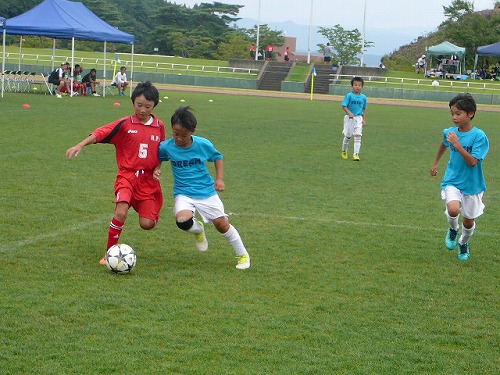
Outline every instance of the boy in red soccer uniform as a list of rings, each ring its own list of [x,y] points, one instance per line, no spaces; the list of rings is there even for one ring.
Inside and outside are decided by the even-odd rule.
[[[134,115],[120,119],[96,129],[89,136],[79,143],[66,151],[66,156],[70,158],[78,156],[84,147],[96,143],[109,143],[115,145],[117,165],[119,169],[114,187],[116,198],[115,214],[110,224],[106,250],[118,243],[123,228],[128,215],[128,211],[131,206],[139,215],[139,225],[146,230],[153,229],[157,223],[163,202],[162,191],[159,181],[153,178],[153,171],[159,164],[159,143],[165,140],[165,132],[164,123],[151,113],[159,101],[159,91],[149,81],[138,84],[131,96],[135,112]],[[100,264],[105,264],[105,258],[101,258]]]

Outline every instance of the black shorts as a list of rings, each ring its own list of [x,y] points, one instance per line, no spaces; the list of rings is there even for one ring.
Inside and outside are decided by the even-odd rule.
[[[330,62],[331,61],[331,57],[327,56],[324,57],[324,62]]]
[[[59,78],[55,79],[51,77],[49,77],[48,82],[57,86],[60,84],[60,80]]]

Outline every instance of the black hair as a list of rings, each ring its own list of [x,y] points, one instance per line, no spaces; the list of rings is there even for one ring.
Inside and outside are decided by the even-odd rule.
[[[92,72],[97,72],[95,68],[93,68],[89,71]]]
[[[196,128],[197,124],[197,120],[195,116],[192,112],[192,108],[189,106],[184,106],[178,108],[174,113],[171,118],[171,126],[178,125],[192,132],[194,132]]]
[[[456,106],[457,109],[464,111],[468,113],[472,113],[471,112],[475,114],[477,110],[477,106],[475,101],[471,94],[467,93],[463,93],[465,94],[459,94],[450,100],[449,105],[449,107]],[[474,118],[474,115],[471,117]]]
[[[159,93],[157,89],[150,81],[145,81],[147,82],[142,82],[137,85],[133,91],[131,97],[132,102],[134,102],[137,97],[141,95],[145,95],[143,96],[149,101],[153,101],[154,103],[155,108],[159,101]]]
[[[364,86],[364,82],[363,78],[356,76],[351,79],[351,86],[352,86],[354,82],[361,82],[362,86]]]

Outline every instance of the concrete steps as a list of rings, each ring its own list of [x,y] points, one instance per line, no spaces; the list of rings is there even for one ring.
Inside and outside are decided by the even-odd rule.
[[[259,78],[257,84],[257,89],[262,90],[281,91],[281,83],[288,75],[292,69],[293,63],[288,62],[266,62],[262,70]]]
[[[326,64],[314,64],[314,68],[316,69],[316,75],[314,78],[314,93],[323,94],[329,94],[329,86],[332,81],[332,76],[330,75],[334,73],[332,65]],[[306,85],[305,92],[311,92],[312,76],[312,72],[307,81]]]

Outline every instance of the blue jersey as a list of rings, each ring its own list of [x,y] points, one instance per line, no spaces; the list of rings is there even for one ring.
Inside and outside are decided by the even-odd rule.
[[[343,100],[342,105],[343,107],[347,107],[351,113],[355,116],[363,115],[364,111],[367,107],[367,97],[362,93],[358,95],[352,92],[346,94]]]
[[[483,173],[483,161],[487,154],[489,149],[489,142],[485,133],[474,126],[469,132],[460,132],[458,127],[452,127],[443,130],[444,139],[443,144],[450,149],[450,157],[441,186],[442,190],[448,186],[454,186],[464,194],[472,195],[473,194],[478,194],[486,190],[486,185]],[[446,137],[450,131],[455,132],[461,145],[465,148],[465,150],[478,160],[478,163],[473,167],[470,166],[455,148],[447,141]]]
[[[217,193],[214,186],[214,180],[210,174],[206,163],[215,161],[223,158],[222,154],[218,151],[208,139],[196,136],[192,136],[192,143],[190,147],[184,148],[176,146],[174,138],[161,142],[159,149],[159,156],[161,161],[170,161],[174,180],[173,192],[174,196],[183,195],[193,198],[200,199],[209,198]]]

